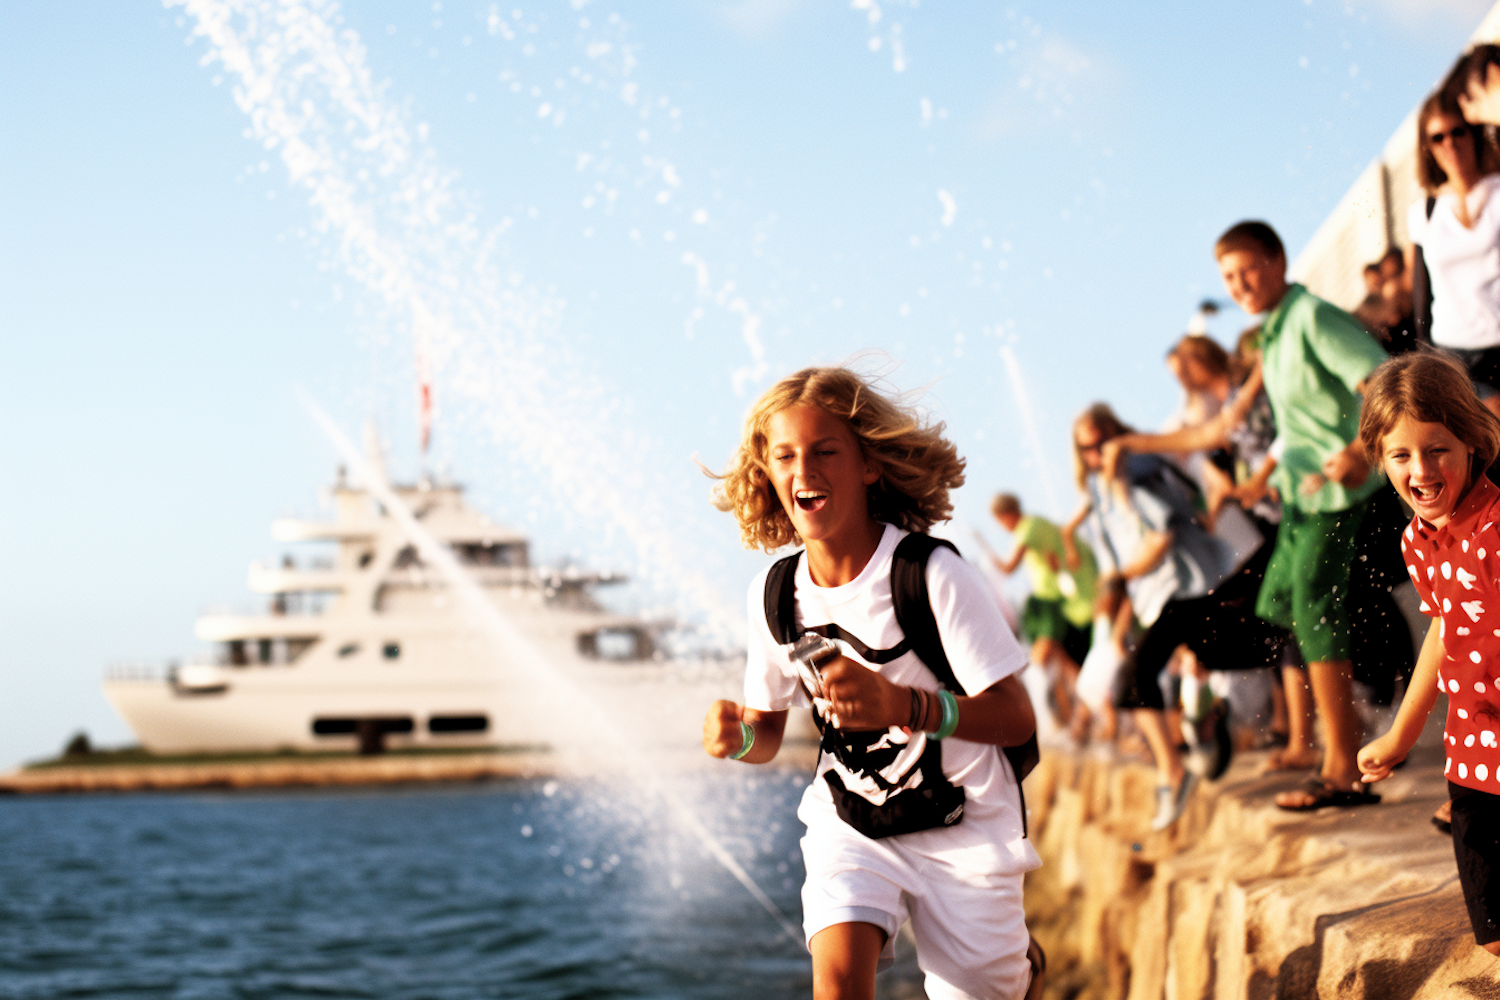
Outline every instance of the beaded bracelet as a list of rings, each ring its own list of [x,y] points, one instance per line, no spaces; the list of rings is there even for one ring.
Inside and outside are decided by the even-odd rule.
[[[959,715],[956,696],[950,690],[944,689],[937,693],[942,706],[942,720],[938,730],[928,734],[928,739],[941,740],[953,734],[957,727],[959,719]]]
[[[728,756],[730,760],[739,760],[745,757],[753,747],[754,743],[754,729],[747,723],[741,720],[742,747],[736,752]]]

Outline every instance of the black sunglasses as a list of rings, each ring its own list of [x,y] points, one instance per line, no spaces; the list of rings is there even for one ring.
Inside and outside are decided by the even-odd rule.
[[[1455,141],[1472,133],[1469,125],[1462,125],[1445,132],[1440,132],[1432,134],[1427,137],[1429,144],[1438,146],[1446,144],[1450,141]]]

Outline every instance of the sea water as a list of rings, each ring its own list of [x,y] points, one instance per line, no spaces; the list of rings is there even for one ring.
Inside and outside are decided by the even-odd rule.
[[[674,828],[652,801],[615,782],[539,780],[385,789],[13,798],[0,806],[0,996],[15,998],[98,997],[378,998],[803,997],[811,995],[810,959],[690,835]],[[713,832],[783,912],[798,920],[802,869],[795,812],[806,774],[737,770],[675,780]],[[881,982],[883,996],[921,995],[909,960]]]

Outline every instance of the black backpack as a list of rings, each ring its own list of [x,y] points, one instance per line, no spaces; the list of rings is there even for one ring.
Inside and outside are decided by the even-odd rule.
[[[833,624],[810,630],[829,638],[847,640],[868,663],[887,663],[912,650],[947,690],[963,695],[944,650],[931,605],[925,575],[927,561],[939,545],[959,554],[953,543],[913,531],[900,541],[893,555],[891,582],[894,614],[904,637],[898,645],[886,650],[871,650]],[[834,770],[824,772],[840,816],[861,832],[874,839],[958,822],[962,814],[963,788],[949,785],[941,773],[940,743],[932,740],[922,760],[923,785],[889,798],[885,806],[877,806],[844,787]],[[806,631],[795,624],[795,567],[802,554],[800,550],[775,562],[767,575],[764,600],[767,624],[772,637],[784,646],[795,642]],[[1021,781],[1033,770],[1041,757],[1035,732],[1023,745],[1002,748],[1016,776],[1024,837],[1029,827]],[[821,749],[841,759],[844,742],[878,734],[851,733],[842,734],[813,713],[821,733]]]

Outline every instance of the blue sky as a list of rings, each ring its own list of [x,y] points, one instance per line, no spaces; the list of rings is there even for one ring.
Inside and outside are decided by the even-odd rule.
[[[0,766],[53,752],[79,727],[106,743],[129,739],[98,691],[105,662],[177,658],[193,651],[192,620],[210,604],[248,605],[246,563],[280,554],[267,529],[276,514],[312,514],[338,460],[296,399],[301,387],[352,431],[374,419],[402,477],[415,475],[414,356],[433,366],[438,416],[429,464],[463,479],[486,512],[534,532],[538,556],[630,570],[640,579],[620,603],[701,623],[733,622],[760,556],[740,552],[733,524],[706,505],[707,485],[691,458],[722,466],[753,395],[785,372],[875,348],[889,355],[894,385],[917,390],[971,462],[957,508],[965,529],[983,524],[987,496],[1003,487],[1053,515],[1072,509],[1065,436],[1073,413],[1100,398],[1143,426],[1161,422],[1178,403],[1160,360],[1201,296],[1220,294],[1209,245],[1238,218],[1265,217],[1297,249],[1464,45],[1487,5],[1400,2],[1126,5],[752,2],[528,4],[424,3],[291,6],[19,3],[0,5],[1,162],[0,299],[8,357],[1,405],[8,568],[0,599],[8,640],[0,665]],[[1032,448],[1002,351],[1021,371],[1041,451]],[[1227,342],[1243,320],[1230,311],[1213,330]],[[257,91],[233,59],[260,59]]]

